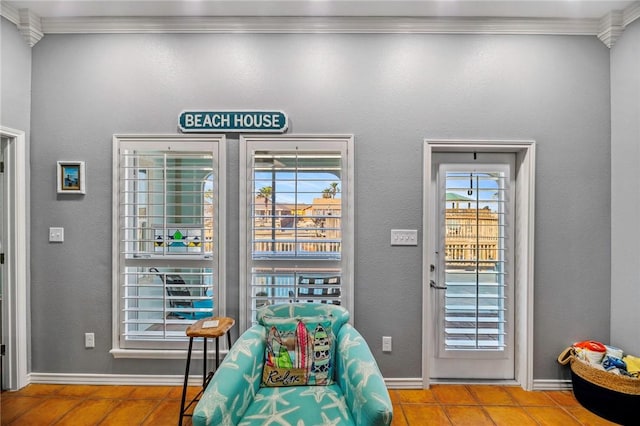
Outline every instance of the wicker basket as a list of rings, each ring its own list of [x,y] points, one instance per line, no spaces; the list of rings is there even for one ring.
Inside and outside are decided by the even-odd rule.
[[[570,364],[573,389],[575,397],[585,408],[606,419],[624,425],[635,425],[640,424],[640,414],[637,408],[640,404],[640,379],[618,375],[592,367],[576,357],[573,348],[566,348],[558,358],[558,362],[563,365]]]

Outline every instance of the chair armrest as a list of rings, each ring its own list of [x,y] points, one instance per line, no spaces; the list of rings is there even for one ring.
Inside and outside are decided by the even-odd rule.
[[[361,335],[354,327],[347,323],[342,326],[337,336],[336,357],[336,379],[343,392],[356,425],[376,426],[381,425],[390,425],[393,415],[393,409],[389,394],[380,371],[367,343]]]
[[[266,328],[257,324],[242,334],[232,347],[209,383],[202,397],[194,409],[193,418],[193,425],[199,426],[212,425],[236,425],[243,416],[247,408],[253,400],[260,386],[262,375],[266,337]]]

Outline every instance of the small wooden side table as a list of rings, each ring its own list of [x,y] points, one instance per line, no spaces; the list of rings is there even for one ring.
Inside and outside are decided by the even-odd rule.
[[[199,320],[186,328],[186,334],[189,338],[189,343],[182,395],[179,425],[182,425],[183,417],[193,415],[186,413],[192,405],[199,400],[212,377],[214,373],[219,368],[219,343],[218,339],[226,334],[227,335],[229,348],[231,347],[231,340],[230,329],[235,325],[235,320],[228,317],[210,317]],[[202,388],[186,407],[185,406],[193,343],[194,338],[203,338],[203,381]],[[207,372],[207,338],[215,339],[216,359],[215,370]],[[215,321],[218,324],[214,325]]]

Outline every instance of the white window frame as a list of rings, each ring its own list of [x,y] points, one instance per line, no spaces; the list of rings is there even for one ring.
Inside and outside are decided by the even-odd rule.
[[[252,239],[251,211],[250,207],[253,200],[252,175],[252,154],[253,150],[268,151],[291,151],[297,148],[303,151],[342,151],[343,158],[342,180],[340,190],[342,201],[342,244],[340,264],[342,283],[341,281],[342,304],[351,314],[351,323],[353,319],[354,269],[354,145],[353,135],[291,135],[240,136],[239,192],[240,232],[239,242],[240,262],[239,280],[241,284],[239,288],[240,303],[239,308],[240,316],[239,321],[240,333],[251,326],[251,276],[250,269],[252,265],[251,253]],[[292,262],[301,265],[319,264],[323,260],[301,260]],[[284,261],[273,259],[275,265]]]
[[[169,341],[156,340],[149,343],[148,347],[132,348],[124,347],[121,342],[121,334],[122,312],[120,308],[121,304],[122,290],[120,278],[124,265],[120,250],[120,201],[119,174],[120,148],[123,144],[138,143],[142,144],[146,143],[155,147],[164,144],[175,146],[176,144],[187,146],[202,143],[214,144],[215,154],[218,169],[215,171],[217,183],[216,207],[214,225],[214,243],[218,245],[213,250],[213,259],[204,259],[216,265],[214,279],[217,283],[217,293],[215,293],[215,316],[226,316],[225,249],[226,209],[219,206],[226,200],[226,140],[224,135],[113,135],[112,189],[113,193],[112,220],[113,225],[112,238],[112,286],[113,290],[112,307],[112,348],[110,352],[115,358],[138,358],[181,359],[186,356],[186,350],[187,336],[184,341],[173,339]],[[186,260],[187,267],[191,266],[191,260]]]

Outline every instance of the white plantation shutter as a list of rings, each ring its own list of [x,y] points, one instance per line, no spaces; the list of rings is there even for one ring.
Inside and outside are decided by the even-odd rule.
[[[503,351],[506,344],[507,294],[513,278],[508,275],[509,265],[508,247],[506,243],[510,213],[507,208],[510,195],[508,169],[472,171],[450,168],[443,171],[442,187],[440,191],[441,219],[444,223],[443,244],[444,265],[445,303],[444,350],[484,350]]]
[[[119,348],[157,349],[174,347],[171,342],[178,342],[182,346],[186,327],[195,321],[218,313],[220,300],[219,239],[220,224],[218,203],[221,186],[219,168],[222,138],[188,138],[172,137],[128,138],[117,138],[117,218],[118,276],[117,288]]]
[[[294,302],[327,303],[346,305],[350,295],[351,269],[347,264],[351,261],[353,219],[351,211],[351,157],[349,152],[350,138],[291,138],[243,138],[242,143],[246,167],[241,170],[241,192],[246,198],[241,208],[246,219],[242,224],[241,239],[246,242],[242,257],[247,286],[245,290],[245,326],[255,319],[255,309],[268,304]]]
[[[342,160],[340,152],[328,153],[282,152],[256,151],[253,157],[252,179],[253,187],[253,198],[251,206],[252,238],[252,259],[294,258],[341,259],[342,220],[342,200],[340,192],[342,185]]]

